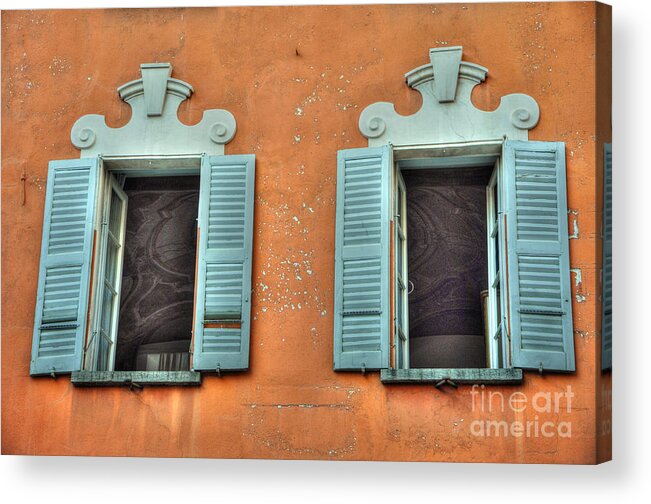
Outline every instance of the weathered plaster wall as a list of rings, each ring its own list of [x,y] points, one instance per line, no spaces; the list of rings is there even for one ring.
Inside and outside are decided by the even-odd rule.
[[[595,4],[589,3],[367,6],[2,12],[2,453],[34,454],[357,459],[590,463],[596,460],[595,388],[598,227],[595,188]],[[332,372],[333,288],[336,150],[367,145],[356,126],[360,111],[375,101],[393,101],[401,114],[417,111],[420,97],[403,83],[403,73],[428,61],[428,47],[450,44],[464,46],[464,59],[489,67],[488,81],[473,92],[477,106],[494,110],[502,95],[513,92],[529,93],[541,106],[541,119],[529,139],[567,142],[568,202],[572,219],[570,247],[575,283],[574,318],[577,372],[571,376],[526,374],[521,388],[492,387],[485,390],[507,395],[520,390],[531,400],[537,392],[573,391],[571,411],[536,412],[531,406],[517,414],[506,404],[504,413],[473,410],[471,387],[463,386],[456,391],[438,391],[430,386],[383,386],[377,374],[339,373]],[[75,119],[86,113],[104,113],[110,126],[126,124],[130,108],[118,99],[115,87],[137,77],[140,62],[171,61],[175,76],[193,84],[197,93],[180,107],[180,119],[189,124],[198,122],[205,108],[227,108],[237,117],[238,131],[225,153],[256,153],[257,161],[253,280],[254,288],[250,372],[222,377],[206,376],[198,389],[75,389],[67,377],[30,379],[29,366],[47,165],[48,160],[79,157],[68,136]],[[470,432],[473,420],[571,421],[571,437],[477,437]]]

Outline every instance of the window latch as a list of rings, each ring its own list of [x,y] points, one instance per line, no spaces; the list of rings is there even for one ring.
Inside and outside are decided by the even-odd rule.
[[[92,331],[91,336],[88,341],[84,348],[84,353],[87,353],[97,334],[97,330],[93,330],[95,331]]]

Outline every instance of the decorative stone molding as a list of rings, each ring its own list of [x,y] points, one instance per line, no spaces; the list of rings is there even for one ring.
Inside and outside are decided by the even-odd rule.
[[[462,60],[462,47],[430,48],[430,63],[416,68],[404,75],[409,86],[421,93],[423,100],[422,108],[411,116],[402,116],[397,113],[392,103],[378,102],[370,105],[363,110],[359,119],[360,132],[368,139],[369,147],[390,144],[395,146],[484,141],[506,138],[520,140],[528,140],[528,131],[537,125],[540,113],[538,103],[531,97],[524,94],[510,94],[502,97],[499,107],[493,111],[485,111],[475,108],[471,99],[472,89],[485,80],[488,70],[482,66]]]
[[[229,111],[221,109],[205,110],[202,119],[198,124],[189,126],[180,122],[177,115],[180,104],[191,96],[194,90],[188,83],[171,77],[173,67],[168,63],[149,63],[140,65],[142,78],[122,85],[117,90],[121,99],[130,105],[132,112],[131,120],[124,126],[119,128],[111,128],[106,125],[105,116],[94,114],[85,115],[78,119],[71,130],[71,140],[74,146],[81,150],[81,157],[88,157],[100,154],[106,156],[153,156],[202,154],[219,155],[224,154],[224,145],[232,139],[236,131],[236,122],[234,117]]]

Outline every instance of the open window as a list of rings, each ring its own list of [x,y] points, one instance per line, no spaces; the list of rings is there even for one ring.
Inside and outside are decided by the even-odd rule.
[[[495,205],[498,201],[495,166],[470,166],[450,168],[424,164],[416,168],[409,164],[395,163],[396,181],[394,204],[397,210],[394,218],[397,289],[395,308],[395,344],[408,348],[410,359],[397,359],[395,368],[470,368],[499,367],[504,358],[500,344],[502,315],[500,297],[499,224]],[[403,284],[409,285],[408,289],[401,289]]]
[[[337,205],[335,370],[383,369],[383,381],[438,380],[453,376],[459,381],[509,382],[522,379],[516,368],[550,371],[574,371],[574,360],[570,297],[564,147],[561,143],[508,141],[482,145],[483,153],[475,156],[467,145],[463,156],[425,155],[436,148],[400,150],[389,147],[347,150],[339,152],[338,200]]]
[[[242,370],[248,367],[250,323],[250,292],[254,175],[254,156],[199,156],[170,163],[152,161],[147,169],[127,159],[87,159],[51,162],[48,183],[41,274],[39,285],[31,374],[49,374],[83,370],[91,372],[134,371]]]
[[[100,258],[93,286],[93,299],[85,368],[98,371],[186,371],[190,369],[190,359],[195,273],[199,187],[199,176],[190,174],[171,176],[131,176],[123,171],[106,169],[104,198],[100,202],[101,228],[95,256]]]
[[[528,131],[537,125],[540,113],[536,100],[522,93],[502,96],[499,107],[492,111],[478,110],[471,101],[474,87],[486,80],[487,68],[462,60],[462,47],[430,48],[430,62],[405,74],[406,83],[422,95],[422,107],[408,117],[397,113],[392,103],[378,102],[365,107],[359,118],[359,130],[368,140],[369,148],[341,150],[338,154],[335,278],[334,370],[380,370],[382,382],[487,383],[520,383],[523,369],[568,372],[575,370],[570,287],[565,151],[563,142],[528,142]]]
[[[101,115],[82,116],[72,128],[71,142],[83,152],[79,160],[50,161],[46,192],[42,247],[30,375],[54,375],[73,372],[72,382],[79,385],[144,384],[198,384],[201,376],[194,371],[216,372],[248,369],[249,353],[255,156],[251,155],[224,155],[224,146],[235,134],[235,120],[230,112],[219,109],[207,110],[199,123],[188,127],[177,120],[178,105],[192,94],[192,86],[171,76],[171,64],[141,64],[142,79],[129,82],[117,89],[120,95],[132,108],[131,122],[120,128],[109,128]]]

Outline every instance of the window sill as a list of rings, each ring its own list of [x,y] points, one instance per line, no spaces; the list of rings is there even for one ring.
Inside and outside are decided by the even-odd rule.
[[[78,371],[72,373],[71,380],[74,386],[87,387],[118,386],[125,386],[138,388],[144,386],[199,386],[201,383],[201,373],[193,371]]]
[[[522,383],[523,377],[523,369],[515,368],[494,369],[486,368],[466,369],[462,368],[452,369],[435,368],[437,369],[382,369],[380,374],[381,382],[387,384],[437,383],[447,379],[457,384],[475,384],[516,385]]]

